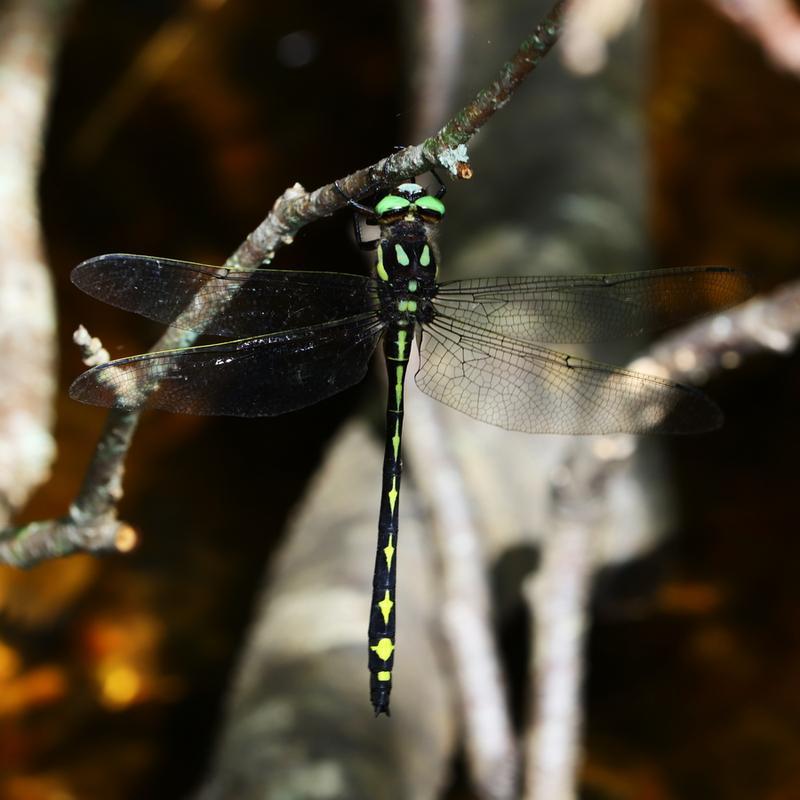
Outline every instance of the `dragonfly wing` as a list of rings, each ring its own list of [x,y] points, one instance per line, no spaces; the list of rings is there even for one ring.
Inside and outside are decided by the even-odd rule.
[[[367,371],[369,360],[384,326],[373,313],[320,325],[211,345],[145,354],[117,360],[92,368],[77,378],[70,388],[70,397],[85,403],[120,409],[155,408],[180,413],[250,417],[277,415],[313,404],[359,382]]]
[[[92,258],[78,265],[70,275],[73,283],[91,296],[148,318],[183,329],[223,336],[245,337],[322,323],[361,313],[375,307],[374,283],[367,277],[338,273],[284,270],[238,270],[139,255],[113,254]]]
[[[434,303],[440,313],[497,334],[530,342],[551,343],[577,343],[612,340],[661,329],[681,323],[708,312],[729,307],[747,298],[752,291],[744,273],[725,267],[688,267],[683,268],[603,275],[564,276],[500,277],[454,281],[441,284]]]
[[[722,420],[720,409],[703,393],[681,384],[556,352],[550,349],[477,329],[460,321],[438,317],[424,327],[420,344],[421,366],[415,378],[420,389],[441,402],[482,421],[507,429],[533,433],[583,434],[629,433],[694,433],[718,428]]]

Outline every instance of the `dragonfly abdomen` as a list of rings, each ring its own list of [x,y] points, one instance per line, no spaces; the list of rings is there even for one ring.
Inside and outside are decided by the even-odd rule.
[[[382,477],[382,488],[377,547],[368,637],[369,644],[370,696],[376,715],[383,713],[389,714],[389,697],[391,691],[395,641],[396,599],[396,554],[398,527],[400,482],[402,469],[401,442],[404,411],[404,381],[407,370],[414,325],[404,319],[387,326],[384,339],[384,349],[388,379],[388,393],[386,423],[386,439]]]

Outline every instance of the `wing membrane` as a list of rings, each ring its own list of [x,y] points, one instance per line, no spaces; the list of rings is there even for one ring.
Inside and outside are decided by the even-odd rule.
[[[245,337],[322,323],[361,313],[374,308],[376,303],[372,279],[350,274],[284,270],[237,270],[139,255],[113,254],[92,258],[78,265],[70,275],[73,283],[93,297],[151,319],[183,329],[223,336]]]
[[[469,325],[529,342],[558,343],[579,343],[610,340],[662,329],[685,321],[707,312],[732,306],[748,297],[751,292],[747,278],[740,272],[725,267],[689,267],[608,275],[505,277],[464,280],[442,283],[434,303],[440,313]]]
[[[720,410],[705,394],[687,386],[584,359],[570,356],[545,348],[478,329],[459,320],[438,317],[423,329],[420,347],[422,365],[415,378],[421,390],[438,400],[474,418],[507,429],[533,433],[588,434],[625,432],[691,433],[714,429],[722,422]]]
[[[384,327],[375,314],[369,313],[329,323],[217,344],[152,353],[116,360],[89,370],[77,378],[70,388],[70,397],[85,403],[120,409],[150,407],[180,413],[250,417],[277,415],[313,404],[361,381],[366,373],[369,360]]]

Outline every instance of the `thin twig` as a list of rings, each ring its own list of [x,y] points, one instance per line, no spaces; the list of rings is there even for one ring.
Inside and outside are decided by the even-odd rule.
[[[92,337],[88,331],[83,325],[79,325],[78,329],[73,334],[73,341],[79,348],[81,352],[81,359],[85,365],[90,367],[106,363],[111,359],[109,353],[98,337]]]
[[[66,517],[19,528],[11,528],[0,532],[0,562],[28,567],[44,558],[86,550],[92,552],[117,549],[119,523],[116,518],[116,501],[120,498],[125,456],[139,420],[140,410],[129,411],[111,410],[88,469],[82,490]],[[541,61],[559,38],[568,0],[557,0],[550,12],[502,68],[489,88],[482,91],[434,136],[419,144],[400,151],[337,182],[348,196],[356,198],[371,194],[439,166],[443,167],[456,177],[468,177],[466,143],[509,99],[521,82]],[[344,208],[346,202],[332,183],[308,193],[297,183],[278,198],[269,214],[225,263],[229,268],[253,268],[270,261],[279,247],[290,243],[302,227]],[[180,316],[157,342],[150,352],[190,346],[198,334],[179,329]],[[207,310],[210,316],[223,307],[220,299],[219,304],[209,301]]]

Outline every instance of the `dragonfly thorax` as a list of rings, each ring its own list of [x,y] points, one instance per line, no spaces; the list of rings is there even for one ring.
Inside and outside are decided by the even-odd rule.
[[[392,236],[383,238],[378,242],[376,269],[379,279],[392,282],[410,278],[415,278],[422,281],[431,281],[436,277],[437,268],[434,248],[427,236]]]
[[[426,322],[432,313],[432,299],[436,293],[436,275],[437,269],[433,245],[424,235],[402,236],[383,238],[378,243],[376,268],[382,316],[388,319]]]

